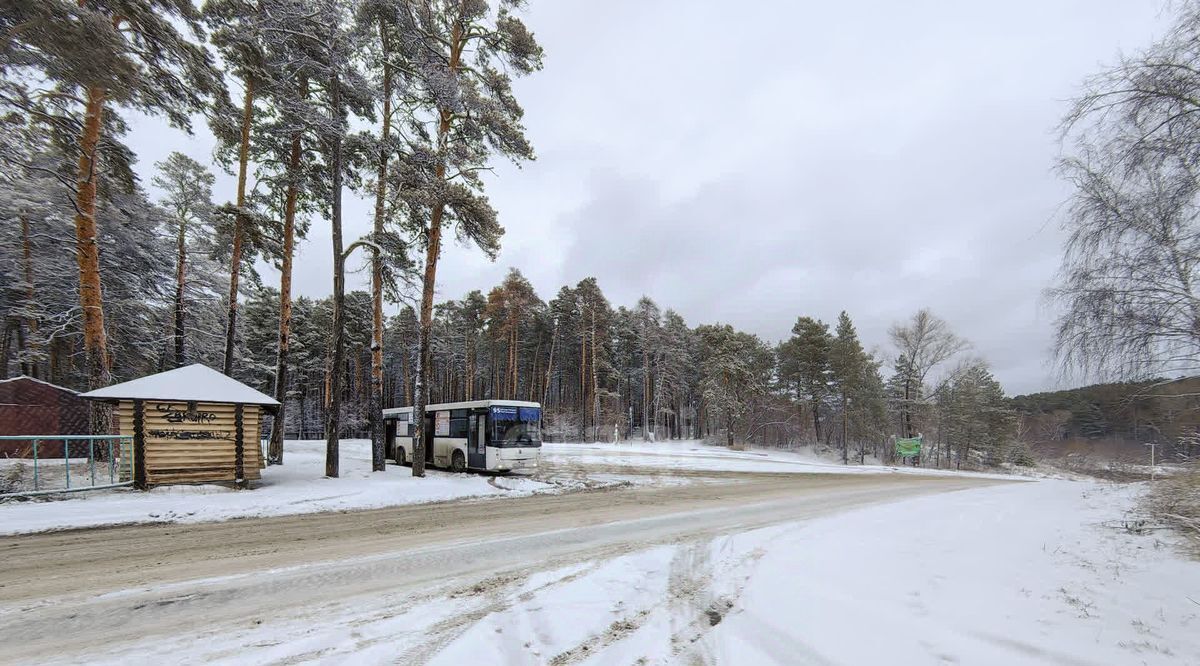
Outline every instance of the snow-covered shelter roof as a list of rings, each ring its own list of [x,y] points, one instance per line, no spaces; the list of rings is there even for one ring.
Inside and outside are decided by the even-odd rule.
[[[253,404],[268,406],[279,406],[278,401],[252,388],[202,364],[194,364],[81,394],[84,398],[104,400],[161,400]]]

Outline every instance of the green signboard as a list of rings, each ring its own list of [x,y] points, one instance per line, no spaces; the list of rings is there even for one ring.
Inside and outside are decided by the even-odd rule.
[[[913,438],[898,438],[896,441],[896,455],[900,457],[916,457],[920,455],[922,440],[921,436]]]

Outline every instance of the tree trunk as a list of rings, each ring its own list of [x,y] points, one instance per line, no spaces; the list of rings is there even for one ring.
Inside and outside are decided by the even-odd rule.
[[[819,409],[819,401],[815,399],[812,402],[813,418],[815,441],[819,444],[822,438],[821,433]]]
[[[0,333],[0,378],[9,379],[9,354],[11,342],[11,326],[4,322],[2,335]]]
[[[597,441],[599,432],[600,422],[600,401],[598,391],[598,376],[596,364],[596,318],[595,306],[593,306],[591,312],[591,362],[593,417],[593,441]]]
[[[32,257],[32,248],[29,223],[28,217],[23,213],[20,217],[22,234],[23,268],[26,291],[26,307],[27,311],[26,326],[29,333],[29,339],[28,344],[31,349],[30,358],[25,374],[33,378],[38,378],[38,360],[40,344],[37,339],[38,327],[38,321],[34,313],[34,308],[36,301]]]
[[[643,428],[643,441],[650,441],[649,421],[650,415],[650,382],[649,359],[649,352],[645,333],[643,330]]]
[[[234,230],[230,260],[230,283],[228,295],[228,309],[223,371],[227,376],[231,376],[235,344],[240,270],[243,249],[244,219],[244,211],[251,124],[253,113],[254,91],[254,80],[248,77],[245,81],[244,101],[239,152],[239,163]]]
[[[848,399],[844,390],[842,396],[842,457],[844,465],[848,464],[848,440],[847,436],[848,432]]]
[[[186,220],[181,216],[178,222],[176,267],[175,282],[173,329],[174,353],[174,368],[182,367],[185,362],[185,335],[184,302],[187,251],[186,246]]]
[[[373,324],[371,348],[371,381],[370,422],[372,446],[372,471],[385,471],[385,447],[382,418],[383,364],[383,263],[379,245],[374,248],[372,260],[372,286]],[[384,58],[382,128],[381,135],[383,144],[380,150],[377,174],[376,197],[374,216],[374,241],[379,243],[384,231],[387,169],[391,123],[391,99],[392,73],[386,62],[387,56],[385,29],[382,23],[380,29],[381,43],[384,47]]]
[[[510,395],[512,399],[519,399],[519,360],[518,356],[519,334],[519,326],[515,321],[512,328],[511,357],[511,390]]]
[[[904,438],[911,438],[913,429],[912,427],[911,406],[911,379],[906,378],[904,386],[904,400],[902,412],[902,430]]]
[[[579,436],[581,441],[586,439],[588,415],[587,402],[587,375],[586,371],[587,349],[587,329],[583,327],[581,331],[580,360],[579,412],[580,421]]]
[[[440,251],[442,208],[439,204],[434,210],[427,236],[428,240],[421,302],[418,357],[415,374],[414,389],[414,431],[415,439],[413,447],[412,474],[417,477],[423,477],[425,464],[426,420],[424,416],[427,402],[425,380],[431,368],[430,340],[432,331],[432,315],[437,262]]]
[[[290,350],[290,329],[292,314],[292,299],[291,294],[295,232],[295,219],[299,186],[299,171],[302,154],[301,134],[298,130],[292,134],[288,167],[288,182],[285,203],[281,266],[278,345],[274,392],[274,397],[280,404],[274,420],[268,451],[268,464],[283,464],[284,439],[286,424],[286,409],[288,378],[288,358]],[[306,96],[307,85],[303,81],[300,85],[301,97]],[[303,413],[301,413],[301,425],[303,425]]]
[[[339,76],[335,73],[331,81],[331,106],[338,123],[330,149],[331,191],[331,220],[333,259],[333,302],[331,342],[332,351],[328,379],[329,384],[328,407],[326,415],[326,477],[339,477],[339,450],[341,389],[344,360],[344,262],[342,231],[342,139],[341,135],[343,116]]]
[[[474,393],[474,377],[475,373],[474,342],[475,332],[471,331],[465,334],[464,343],[465,366],[464,387],[465,391],[464,398],[467,401],[472,401]]]
[[[543,403],[549,403],[550,393],[551,379],[553,368],[554,357],[557,344],[559,322],[556,317],[552,334],[552,338],[545,377],[546,377],[543,389]]]
[[[83,318],[84,347],[89,380],[88,387],[93,390],[107,386],[110,382],[110,365],[103,308],[96,220],[97,188],[99,177],[99,144],[106,91],[93,85],[87,89],[86,111],[82,132],[78,165],[75,226],[80,287],[80,301]],[[90,401],[90,417],[92,434],[109,434],[112,430],[111,409],[100,401]]]

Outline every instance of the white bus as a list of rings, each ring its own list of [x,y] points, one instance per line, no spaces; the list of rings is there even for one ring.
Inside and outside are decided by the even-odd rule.
[[[426,439],[425,456],[427,464],[459,472],[470,470],[506,472],[516,470],[533,470],[539,465],[541,451],[541,404],[534,402],[503,400],[482,400],[466,402],[433,404],[426,406]],[[411,463],[414,441],[413,406],[383,410],[389,453],[399,464]]]

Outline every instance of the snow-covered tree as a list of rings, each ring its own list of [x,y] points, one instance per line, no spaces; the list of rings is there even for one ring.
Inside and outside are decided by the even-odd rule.
[[[533,150],[520,123],[523,112],[511,88],[511,76],[529,74],[541,67],[542,49],[513,11],[525,3],[515,0],[488,1],[425,0],[408,5],[415,39],[410,40],[414,90],[425,112],[413,116],[408,160],[396,174],[396,188],[414,226],[411,235],[424,250],[424,274],[422,280],[420,358],[416,375],[416,406],[419,414],[426,402],[436,276],[444,229],[454,227],[459,238],[470,241],[494,258],[503,230],[491,205],[484,195],[480,175],[494,155],[520,161],[533,159]],[[424,422],[418,420],[413,475],[424,475]]]
[[[131,109],[154,115],[164,115],[174,125],[188,130],[192,115],[207,110],[209,99],[223,95],[221,79],[201,41],[203,37],[199,12],[192,3],[178,0],[116,0],[99,4],[57,0],[14,0],[0,14],[0,28],[8,37],[0,71],[0,104],[29,122],[41,125],[59,140],[66,159],[75,163],[73,179],[62,169],[50,170],[72,193],[79,282],[78,294],[83,321],[83,337],[90,387],[108,385],[111,363],[102,287],[100,250],[106,228],[100,224],[101,190],[106,177],[125,182],[125,191],[131,191],[128,151],[116,141],[124,125],[116,110]],[[112,429],[108,409],[93,410],[93,429],[104,433]],[[0,159],[12,159],[13,152],[1,151]],[[18,163],[18,168],[31,168],[29,163]]]
[[[212,215],[213,211],[212,194],[213,176],[207,168],[195,160],[179,152],[172,152],[166,160],[157,163],[158,173],[152,182],[164,192],[160,202],[170,214],[170,231],[176,241],[175,289],[173,301],[173,367],[180,367],[186,364],[185,349],[189,250],[195,245],[194,238],[209,239],[213,236]]]

